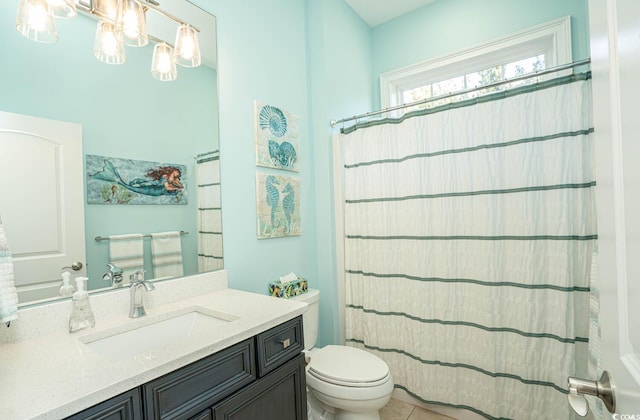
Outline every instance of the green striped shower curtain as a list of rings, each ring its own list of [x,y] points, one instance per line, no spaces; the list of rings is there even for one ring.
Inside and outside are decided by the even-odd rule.
[[[222,228],[221,205],[221,191],[219,159],[219,151],[207,153],[209,156],[201,158],[196,161],[196,172],[198,215],[198,272],[206,272],[223,268]]]
[[[411,118],[366,124],[347,134],[338,135],[344,161],[343,186],[346,310],[346,344],[370,350],[388,363],[397,388],[425,403],[468,409],[487,418],[538,419],[567,419],[572,417],[567,402],[567,375],[587,376],[590,277],[596,242],[590,82],[588,73],[561,78],[415,113]]]

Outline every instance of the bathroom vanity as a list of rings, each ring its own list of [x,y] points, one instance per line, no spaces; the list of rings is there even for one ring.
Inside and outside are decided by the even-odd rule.
[[[18,320],[0,333],[0,418],[31,419],[257,419],[306,419],[305,367],[303,349],[302,315],[307,309],[306,304],[227,288],[226,275],[224,271],[155,283],[156,290],[145,295],[147,317],[128,319],[129,289],[90,296],[97,327],[74,334],[66,332],[71,307],[69,300],[20,310]]]
[[[100,419],[191,419],[196,420],[238,418],[248,419],[297,420],[306,419],[305,367],[303,349],[302,319],[300,315],[294,319],[140,386],[72,416],[69,420]]]

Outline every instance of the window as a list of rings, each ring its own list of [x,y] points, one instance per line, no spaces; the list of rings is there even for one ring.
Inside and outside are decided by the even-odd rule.
[[[383,108],[409,103],[430,98],[439,97],[527,74],[558,65],[571,62],[571,44],[570,17],[565,17],[477,46],[456,53],[387,73],[381,74],[381,99]],[[469,93],[444,98],[404,110],[437,106],[456,100],[466,99],[496,90],[515,87],[532,81],[523,80],[485,89],[480,89]]]

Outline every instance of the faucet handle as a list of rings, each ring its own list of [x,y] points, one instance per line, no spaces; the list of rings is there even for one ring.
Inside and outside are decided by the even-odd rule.
[[[121,287],[123,279],[123,269],[120,268],[111,263],[106,264],[108,271],[103,275],[102,280],[106,280],[111,282],[112,287]]]
[[[139,269],[141,270],[137,270],[129,276],[130,280],[131,283],[138,282],[143,282],[144,280],[144,276],[145,270],[143,269]]]
[[[108,269],[109,272],[115,275],[122,275],[123,271],[123,269],[118,267],[115,265],[111,263],[107,263],[106,265]]]

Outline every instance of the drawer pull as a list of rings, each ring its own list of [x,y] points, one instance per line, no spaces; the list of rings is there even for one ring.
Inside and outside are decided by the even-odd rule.
[[[280,342],[283,346],[284,349],[288,348],[291,344],[290,339],[288,338],[284,340],[281,340]]]

